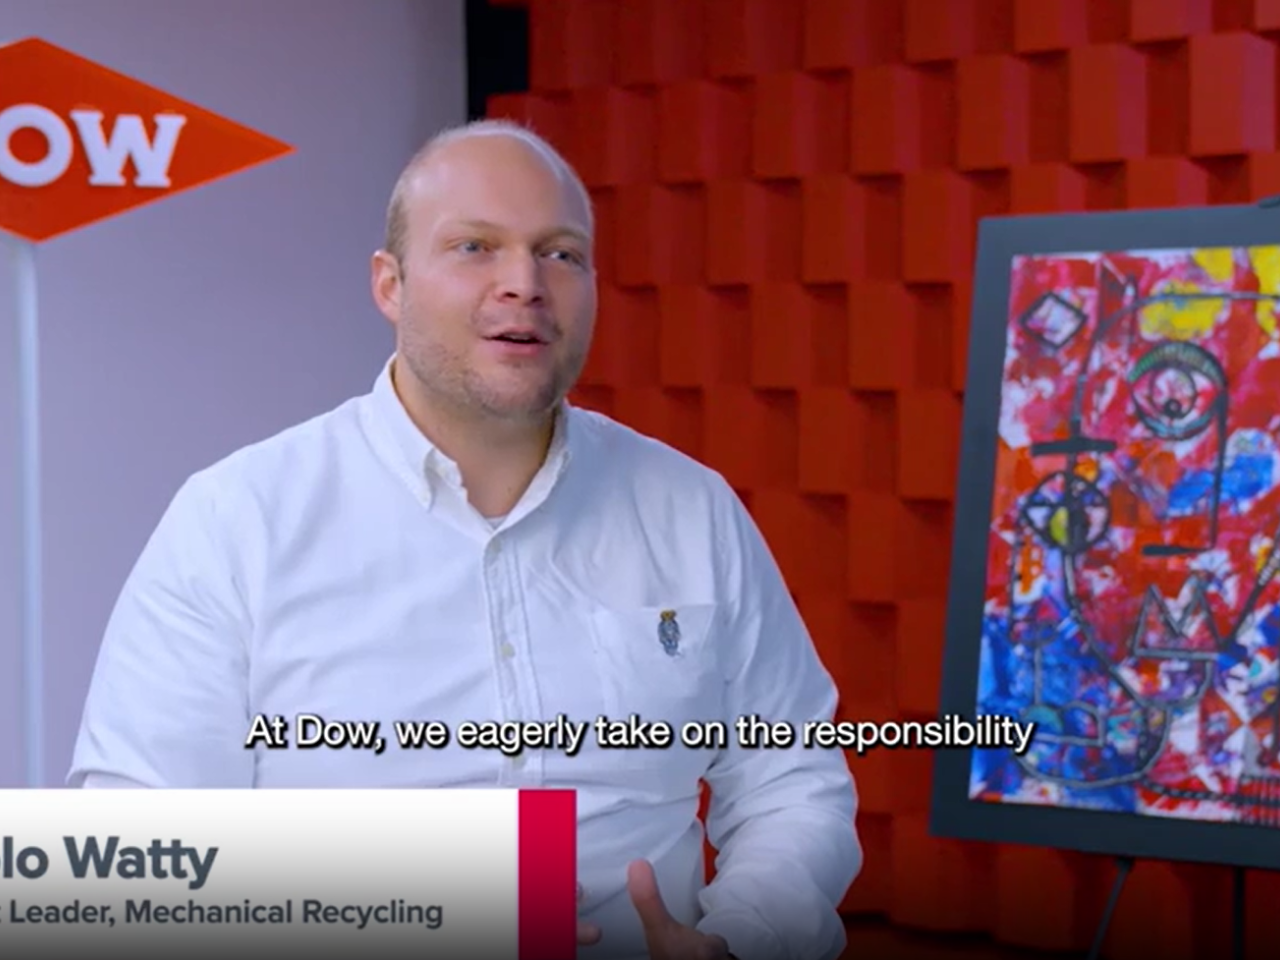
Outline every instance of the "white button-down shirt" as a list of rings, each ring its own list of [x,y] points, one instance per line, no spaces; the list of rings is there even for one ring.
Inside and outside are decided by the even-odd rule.
[[[256,714],[380,721],[389,736],[397,720],[533,720],[639,716],[672,724],[715,719],[731,725],[742,714],[799,724],[833,716],[837,695],[766,546],[741,502],[720,476],[673,449],[595,413],[563,404],[547,462],[511,514],[494,524],[469,506],[458,469],[412,423],[395,393],[387,365],[371,393],[246,449],[191,477],[177,493],[128,579],[106,629],[69,778],[71,786],[326,788],[571,788],[577,790],[583,917],[602,926],[605,938],[579,955],[613,959],[645,956],[642,930],[626,890],[626,865],[637,857],[652,860],[666,906],[681,921],[723,936],[740,960],[831,960],[845,945],[837,905],[860,867],[853,782],[841,751],[745,748],[638,750],[601,749],[590,735],[578,756],[532,750],[514,761],[493,750],[245,750],[249,724]],[[714,882],[705,886],[698,781],[713,789],[706,832],[722,858]],[[660,622],[671,609],[681,632],[674,657],[660,643]]]

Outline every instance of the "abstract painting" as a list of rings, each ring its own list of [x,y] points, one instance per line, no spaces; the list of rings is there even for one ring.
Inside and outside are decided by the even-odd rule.
[[[1058,807],[1200,821],[1280,826],[1280,366],[1280,244],[1017,255],[1009,263],[993,484],[984,542],[985,574],[975,711],[1033,721],[1037,730],[1028,751],[976,750],[969,757],[968,796],[973,801]]]

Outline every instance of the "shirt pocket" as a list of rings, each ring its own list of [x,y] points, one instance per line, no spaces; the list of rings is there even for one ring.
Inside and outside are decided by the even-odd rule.
[[[665,607],[597,608],[591,615],[593,641],[599,669],[604,704],[610,718],[624,719],[635,713],[645,720],[664,720],[673,725],[673,732],[678,732],[678,725],[691,721],[718,719],[723,701],[723,684],[717,662],[715,640],[718,605],[704,603]]]

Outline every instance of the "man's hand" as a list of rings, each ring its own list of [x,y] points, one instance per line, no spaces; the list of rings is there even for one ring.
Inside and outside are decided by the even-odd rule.
[[[660,895],[652,866],[647,860],[637,860],[628,866],[628,890],[642,923],[651,960],[732,960],[726,941],[720,936],[706,934],[678,922],[668,911]]]
[[[591,945],[597,943],[601,938],[601,930],[593,924],[579,920],[577,927],[577,944],[582,945]],[[580,882],[577,886],[577,900],[580,907],[584,892]]]

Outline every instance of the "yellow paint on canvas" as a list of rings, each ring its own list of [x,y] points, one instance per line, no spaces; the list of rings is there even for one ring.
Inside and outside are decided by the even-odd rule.
[[[1218,297],[1193,297],[1205,291],[1195,283],[1172,280],[1158,288],[1156,293],[1169,299],[1161,299],[1142,307],[1140,321],[1142,333],[1147,336],[1178,340],[1187,340],[1209,333],[1223,312],[1224,302]],[[1178,295],[1188,295],[1188,299],[1180,299]]]
[[[1251,551],[1256,573],[1260,573],[1276,548],[1274,543],[1269,537],[1255,537],[1251,547]]]
[[[1193,258],[1196,263],[1214,283],[1226,283],[1234,278],[1234,254],[1232,248],[1207,248],[1193,252]]]
[[[1048,523],[1048,531],[1051,541],[1060,546],[1067,545],[1071,533],[1069,523],[1071,516],[1067,507],[1061,505],[1053,511]]]
[[[1280,246],[1251,247],[1249,254],[1252,268],[1258,280],[1260,293],[1273,295],[1280,294]],[[1264,300],[1256,303],[1255,314],[1257,323],[1268,336],[1277,337],[1277,324],[1276,303]]]

